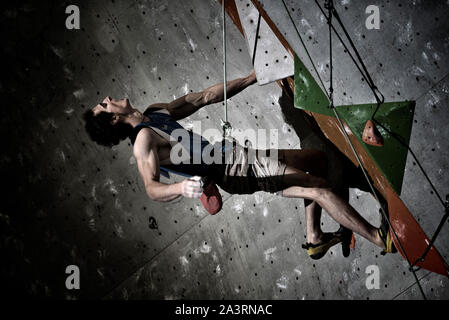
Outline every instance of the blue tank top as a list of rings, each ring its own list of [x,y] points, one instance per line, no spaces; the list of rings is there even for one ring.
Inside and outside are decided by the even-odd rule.
[[[168,114],[164,113],[151,112],[148,108],[143,114],[151,119],[148,121],[139,123],[134,129],[130,137],[131,143],[133,146],[137,135],[142,128],[155,128],[160,130],[172,137],[174,130],[181,130],[186,131],[182,134],[189,137],[188,141],[176,137],[181,144],[189,154],[190,159],[183,163],[160,166],[160,171],[163,176],[169,177],[169,172],[185,176],[199,176],[204,177],[209,175],[211,171],[211,165],[204,164],[201,155],[205,147],[211,143],[202,137],[202,136],[195,134],[191,131],[184,128]],[[201,146],[199,150],[193,147],[195,142],[196,143]],[[198,160],[194,162],[196,163],[201,160],[201,164],[193,164],[193,159]],[[201,153],[201,154],[194,154],[195,150]]]

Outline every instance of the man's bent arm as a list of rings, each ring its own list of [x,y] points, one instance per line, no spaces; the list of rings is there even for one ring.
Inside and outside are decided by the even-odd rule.
[[[191,93],[177,99],[170,103],[165,107],[170,113],[175,120],[178,120],[189,116],[204,106],[220,102],[224,100],[224,82],[210,87],[198,93]],[[255,72],[254,71],[246,77],[240,78],[227,82],[227,98],[230,98],[256,82]]]
[[[151,136],[151,132],[143,129],[141,134],[136,139],[133,152],[137,161],[138,169],[144,182],[146,193],[151,199],[159,201],[169,201],[176,198],[182,194],[182,189],[180,184],[166,184],[159,182],[160,175],[159,162],[159,158],[157,152],[157,148]]]
[[[139,171],[143,179],[147,195],[153,200],[165,202],[166,201],[170,201],[182,195],[189,198],[198,198],[201,196],[202,192],[200,177],[193,177],[174,184],[167,184],[159,182],[160,176],[159,158],[157,152],[157,147],[152,140],[150,131],[145,131],[137,137],[134,147],[134,155],[137,161]]]
[[[153,200],[160,201],[170,201],[178,197],[182,194],[182,188],[180,183],[172,184],[167,184],[159,182],[160,173],[159,170],[159,162],[158,157],[156,151],[153,147],[148,153],[143,156],[138,154],[136,157],[137,161],[138,169],[143,179],[147,195]]]

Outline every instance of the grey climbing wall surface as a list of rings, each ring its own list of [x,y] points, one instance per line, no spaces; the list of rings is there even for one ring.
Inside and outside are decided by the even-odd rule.
[[[110,149],[98,146],[90,141],[83,127],[82,113],[108,95],[114,98],[126,97],[140,110],[154,102],[166,102],[217,83],[222,80],[221,11],[219,2],[211,0],[177,1],[140,1],[98,1],[80,2],[81,30],[66,30],[65,25],[65,3],[40,1],[6,5],[1,15],[4,63],[0,89],[5,98],[1,109],[0,128],[6,142],[0,159],[4,196],[0,212],[2,262],[0,272],[2,294],[75,299],[86,298],[211,299],[420,299],[420,294],[404,260],[398,255],[380,256],[378,248],[358,236],[355,248],[346,259],[337,245],[320,261],[310,260],[301,246],[305,239],[304,201],[262,193],[246,196],[224,194],[224,208],[217,216],[210,216],[197,200],[179,199],[166,203],[154,202],[147,197],[128,140]],[[364,25],[366,1],[342,0],[336,6],[361,52],[376,82],[388,101],[417,100],[411,145],[441,194],[448,193],[448,137],[447,113],[449,83],[447,79],[449,50],[447,2],[379,2],[382,22],[380,30],[365,30]],[[277,129],[279,148],[318,148],[328,152],[333,181],[343,181],[341,158],[308,128],[306,119],[274,82],[263,86],[254,85],[229,100],[229,120],[236,129]],[[430,236],[443,212],[409,154],[401,197]],[[325,21],[311,1],[287,1],[326,82],[328,60]],[[373,98],[336,43],[336,104],[370,103]],[[228,18],[228,79],[243,77],[252,71],[246,40]],[[378,206],[369,194],[354,188],[349,191],[350,203],[373,224],[379,224]],[[418,275],[429,299],[449,298],[449,283],[447,278],[419,270]],[[216,104],[205,108],[181,122],[188,127],[200,119],[203,128],[220,128],[222,105]],[[70,291],[65,288],[65,267],[74,264],[81,270],[81,290]],[[365,269],[370,265],[378,265],[380,272],[380,290],[367,290]],[[446,226],[435,244],[447,261],[449,236]],[[336,230],[338,225],[323,213],[322,226],[325,231]],[[268,11],[268,1],[261,1]],[[180,181],[179,176],[169,182]]]

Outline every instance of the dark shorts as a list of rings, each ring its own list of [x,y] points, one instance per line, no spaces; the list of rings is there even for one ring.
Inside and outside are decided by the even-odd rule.
[[[279,152],[276,150],[257,150],[245,148],[237,145],[233,147],[233,152],[229,155],[230,159],[225,163],[220,165],[216,165],[213,176],[214,182],[225,191],[232,194],[251,194],[258,191],[264,191],[274,193],[284,190],[283,179],[286,167],[284,159],[269,157],[274,152]]]

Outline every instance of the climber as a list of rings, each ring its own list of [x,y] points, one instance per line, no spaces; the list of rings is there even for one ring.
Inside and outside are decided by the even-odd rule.
[[[325,255],[329,248],[343,240],[340,233],[323,233],[320,226],[321,208],[325,209],[335,221],[365,238],[383,249],[384,253],[393,253],[397,251],[392,241],[387,221],[382,221],[380,228],[376,228],[369,223],[349,204],[332,191],[326,180],[327,170],[327,161],[324,153],[317,150],[269,150],[277,153],[277,161],[258,150],[251,164],[248,160],[248,148],[242,147],[235,143],[231,144],[231,161],[209,164],[174,164],[171,160],[171,152],[180,140],[171,138],[174,130],[185,130],[177,121],[191,115],[203,107],[212,104],[222,102],[224,98],[224,85],[222,83],[210,87],[201,92],[188,94],[169,103],[159,103],[150,105],[143,113],[131,105],[128,99],[115,100],[108,97],[91,109],[84,113],[85,127],[91,139],[101,145],[110,147],[129,137],[133,146],[133,152],[149,198],[158,201],[169,201],[181,196],[192,198],[204,197],[201,177],[207,177],[224,190],[232,194],[251,194],[257,191],[265,191],[291,198],[303,198],[305,202],[306,228],[306,242],[303,246],[311,258],[318,259]],[[249,76],[226,82],[226,92],[229,99],[257,81],[253,71]],[[161,171],[171,170],[191,177],[178,183],[168,184],[160,182]],[[201,143],[201,150],[209,143],[204,139]]]

